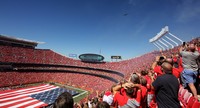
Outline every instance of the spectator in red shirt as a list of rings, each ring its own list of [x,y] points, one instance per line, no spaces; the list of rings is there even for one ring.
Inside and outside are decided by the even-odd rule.
[[[172,70],[172,74],[177,78],[179,79],[180,78],[180,74],[181,72],[179,68],[177,67],[175,67],[174,63],[172,58],[166,58],[166,60],[165,61],[169,63],[173,66]]]
[[[117,85],[114,85],[112,86],[110,91],[106,91],[104,94],[103,99],[103,101],[107,102],[109,105],[112,105],[113,101],[113,88]]]
[[[146,79],[144,77],[140,77],[140,84],[141,82],[140,87],[142,91],[141,100],[140,104],[141,102],[140,108],[146,108],[147,106],[147,86],[146,88],[147,83]]]
[[[136,108],[140,106],[141,98],[142,95],[140,87],[142,86],[139,85],[140,81],[139,76],[135,73],[133,73],[129,79],[129,81],[128,82],[123,84],[121,82],[121,85],[118,85],[113,88],[114,97],[113,102],[115,107],[123,107],[132,108]]]
[[[161,70],[161,66],[163,62],[165,59],[165,57],[163,56],[158,56],[157,55],[156,60],[152,65],[152,69],[153,69],[155,74],[157,75],[155,76],[159,76],[163,74]]]
[[[180,54],[176,54],[173,58],[173,67],[178,68],[181,73],[183,70],[182,59],[183,58],[178,55]]]
[[[137,84],[133,84],[132,82],[128,82],[120,85],[118,85],[113,88],[114,96],[114,102],[113,100],[114,107],[118,108],[119,107],[134,108],[136,108],[140,106],[140,104],[137,100],[136,102],[135,96],[136,98],[136,91],[138,86],[139,88],[139,85]]]
[[[154,90],[151,89],[152,78],[154,77],[152,72],[145,71],[141,71],[142,78],[143,77],[146,79],[147,83],[146,82],[147,94],[147,106],[150,107],[150,103],[153,104],[155,103],[154,96]],[[153,71],[151,68],[150,71]],[[141,83],[142,85],[142,82]]]

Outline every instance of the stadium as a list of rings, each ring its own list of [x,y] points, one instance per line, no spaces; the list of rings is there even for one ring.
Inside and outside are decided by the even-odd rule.
[[[19,108],[47,107],[53,104],[58,96],[62,93],[67,91],[71,93],[76,104],[74,107],[78,104],[82,104],[89,100],[87,99],[102,98],[105,92],[110,90],[113,85],[118,84],[129,78],[133,72],[134,72],[140,75],[142,71],[151,71],[151,66],[155,60],[156,56],[164,55],[169,58],[172,54],[176,54],[181,45],[176,46],[168,49],[164,49],[161,51],[153,51],[137,57],[128,60],[124,60],[116,62],[107,62],[103,61],[104,57],[102,55],[94,54],[83,54],[79,56],[79,60],[71,58],[61,55],[53,50],[47,49],[37,49],[36,47],[39,43],[30,40],[15,38],[7,36],[0,35],[0,85],[0,108]],[[183,107],[198,108],[195,106],[199,105],[199,102],[194,100],[193,95],[186,90],[181,85],[178,94],[179,92],[179,99],[182,106]],[[186,43],[194,43],[198,41],[198,38],[196,38]],[[155,42],[162,37],[157,38],[153,38]],[[154,105],[150,106],[150,108],[157,107]],[[162,36],[166,33],[161,33],[163,34],[159,36]],[[141,102],[140,104],[145,104]],[[160,49],[161,47],[157,47]]]
[[[0,0],[1,5],[0,10],[1,15],[0,21],[0,108],[200,108],[200,29],[200,0]]]

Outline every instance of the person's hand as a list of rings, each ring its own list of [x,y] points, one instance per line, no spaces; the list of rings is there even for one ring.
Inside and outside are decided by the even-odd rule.
[[[134,87],[134,84],[130,82],[126,83],[124,83],[123,86],[124,89],[126,89]]]
[[[133,84],[132,82],[128,82],[128,83],[123,84],[123,88],[126,89],[130,88],[137,87],[139,88],[139,84]]]
[[[195,48],[195,50],[198,51],[198,47],[196,43]]]
[[[156,62],[158,62],[160,58],[160,56],[156,56]]]

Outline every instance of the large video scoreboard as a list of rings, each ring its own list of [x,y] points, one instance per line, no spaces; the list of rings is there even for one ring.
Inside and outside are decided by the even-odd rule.
[[[79,54],[79,59],[81,59],[81,61],[86,62],[101,62],[105,59],[104,58],[102,55],[96,54],[81,54],[80,56]]]

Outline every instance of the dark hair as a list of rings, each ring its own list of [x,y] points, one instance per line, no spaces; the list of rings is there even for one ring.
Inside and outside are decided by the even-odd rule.
[[[185,46],[186,44],[186,42],[183,42],[182,46]]]
[[[157,65],[161,66],[165,59],[163,56],[160,56],[159,61],[158,60]]]
[[[138,89],[139,88],[133,87],[125,89],[126,95],[130,97],[131,98],[136,98],[137,93],[136,95],[136,93]]]
[[[61,94],[60,94],[56,100],[54,104],[54,107],[52,108],[73,108],[74,101],[71,94],[69,92],[65,92]]]
[[[103,101],[104,102],[98,102],[96,106],[96,108],[110,108],[110,107],[108,103]]]
[[[144,77],[140,77],[140,81],[141,85],[146,87],[147,83],[147,81]]]
[[[162,56],[160,56],[159,60],[161,60],[166,59]]]
[[[142,76],[144,76],[148,74],[148,71],[144,70],[142,70],[141,73]]]
[[[180,57],[179,59],[178,56],[176,61],[173,60],[173,65],[175,68],[179,68]]]

